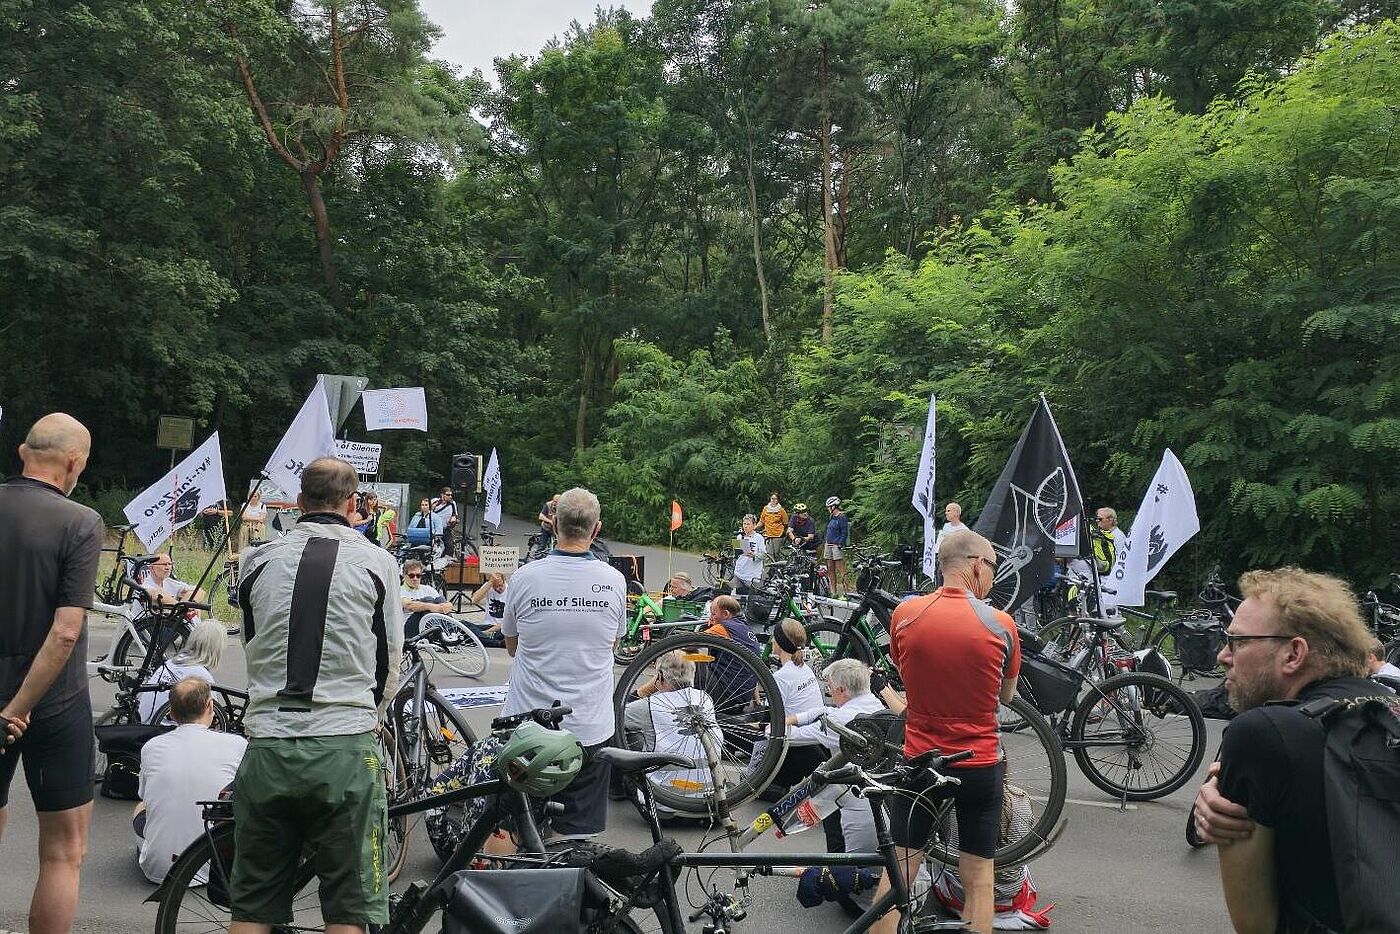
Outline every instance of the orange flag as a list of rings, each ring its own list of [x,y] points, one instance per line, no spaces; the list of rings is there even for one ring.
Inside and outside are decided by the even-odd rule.
[[[683,515],[681,506],[677,501],[673,500],[671,504],[671,521],[670,530],[673,532],[683,525]]]

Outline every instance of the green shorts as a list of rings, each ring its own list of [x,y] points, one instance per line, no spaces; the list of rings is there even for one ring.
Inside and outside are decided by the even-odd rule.
[[[304,852],[319,879],[323,923],[330,924],[384,924],[388,922],[387,880],[385,876],[386,788],[372,733],[352,735],[296,738],[252,738],[237,772],[232,797],[235,822],[235,851],[230,886],[233,920],[267,924],[290,924],[295,891],[309,880],[297,878]]]

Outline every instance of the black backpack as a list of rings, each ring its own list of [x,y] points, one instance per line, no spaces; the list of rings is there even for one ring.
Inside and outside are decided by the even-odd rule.
[[[1300,705],[1297,710],[1319,721],[1326,732],[1324,772],[1325,805],[1337,890],[1346,930],[1371,934],[1395,934],[1400,931],[1400,912],[1394,899],[1396,853],[1400,853],[1400,695],[1380,694],[1346,699],[1322,698]]]

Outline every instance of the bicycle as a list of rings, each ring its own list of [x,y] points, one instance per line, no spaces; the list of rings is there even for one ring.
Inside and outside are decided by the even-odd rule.
[[[490,667],[491,657],[475,631],[460,620],[443,613],[432,612],[424,615],[420,621],[420,634],[416,639],[422,652],[460,676],[471,678],[481,678]]]
[[[1044,637],[1022,633],[1022,670],[1017,690],[1048,718],[1064,749],[1072,752],[1081,772],[1099,789],[1120,798],[1122,802],[1151,800],[1168,795],[1190,780],[1204,757],[1206,738],[1204,718],[1192,695],[1165,676],[1137,669],[1138,659],[1112,642],[1127,620],[1084,617],[1071,620],[1069,642],[1074,654],[1063,664],[1051,655],[1063,656],[1064,645],[1043,642]],[[1169,739],[1184,725],[1190,737],[1185,751],[1174,751]],[[1131,781],[1142,773],[1149,783],[1140,786]],[[1118,750],[1119,759],[1109,759],[1105,750]],[[1007,723],[1003,729],[1016,728],[1016,723]],[[1053,654],[1041,654],[1048,647]]]
[[[87,663],[89,677],[98,674],[99,668],[132,669],[142,666],[148,656],[154,627],[153,605],[138,580],[157,556],[153,555],[137,556],[119,555],[116,568],[121,571],[116,593],[103,584],[107,596],[121,596],[120,602],[115,603],[99,599],[95,601],[92,611],[120,621],[120,625],[113,633],[106,652]],[[191,628],[188,619],[182,617],[174,621],[173,635],[164,647],[162,662],[183,647]],[[204,604],[188,603],[186,613],[208,606]]]

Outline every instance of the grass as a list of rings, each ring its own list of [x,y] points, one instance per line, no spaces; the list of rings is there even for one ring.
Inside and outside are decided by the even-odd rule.
[[[202,536],[197,530],[188,528],[176,534],[173,544],[174,562],[174,576],[179,580],[192,584],[196,583],[209,561],[212,553],[203,547]],[[213,593],[206,594],[214,616],[229,625],[241,622],[239,611],[230,606],[227,600],[226,588],[221,582]],[[115,561],[115,552],[104,551],[99,568],[98,581],[105,580]],[[142,554],[145,550],[139,541],[129,536],[126,545],[129,554]],[[224,562],[222,554],[210,573],[211,580],[222,570]],[[108,547],[115,548],[118,536],[109,532],[106,543]],[[159,550],[168,551],[173,545],[168,542]]]

